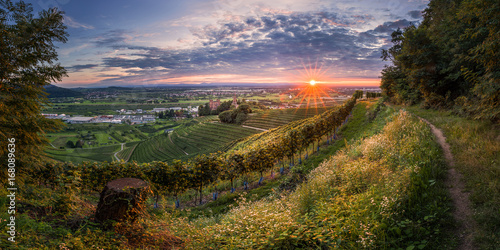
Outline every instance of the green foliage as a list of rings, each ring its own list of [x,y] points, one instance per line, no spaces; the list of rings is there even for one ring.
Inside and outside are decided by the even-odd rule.
[[[381,93],[373,92],[366,92],[366,98],[373,98],[382,97],[382,94]]]
[[[241,104],[237,109],[225,111],[219,114],[219,118],[221,122],[226,123],[242,124],[243,122],[247,120],[247,115],[252,112],[249,105],[247,104]]]
[[[363,96],[363,91],[361,90],[356,90],[353,95],[354,98],[357,99],[361,99]]]
[[[53,42],[66,42],[67,38],[66,28],[63,23],[63,17],[62,12],[56,9],[43,10],[38,13],[38,17],[34,18],[32,5],[21,2],[14,4],[9,0],[1,0],[0,5],[0,136],[0,158],[1,162],[7,162],[8,139],[15,138],[17,167],[18,173],[23,173],[22,167],[36,167],[40,162],[41,153],[47,141],[44,135],[47,131],[54,131],[62,127],[61,121],[45,119],[41,114],[42,106],[49,103],[43,88],[52,82],[59,81],[66,75],[65,69],[57,63],[57,53]],[[0,174],[3,183],[6,179],[5,172]]]
[[[383,51],[382,56],[384,60],[390,60],[393,65],[387,66],[382,72],[382,82],[381,87],[384,94],[397,104],[413,104],[421,101],[424,108],[450,108],[454,107],[459,114],[467,115],[475,119],[488,119],[494,121],[500,120],[500,66],[498,62],[500,48],[499,15],[500,5],[498,1],[486,0],[468,0],[454,1],[432,0],[425,12],[424,19],[421,25],[408,27],[403,31],[397,30],[392,35],[393,48]]]

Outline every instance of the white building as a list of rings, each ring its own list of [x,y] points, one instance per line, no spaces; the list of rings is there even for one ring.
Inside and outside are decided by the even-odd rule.
[[[90,123],[94,122],[96,118],[94,117],[73,117],[71,118],[67,119],[68,123],[75,124]]]
[[[155,108],[154,107],[153,112],[163,112],[169,110],[168,108]]]

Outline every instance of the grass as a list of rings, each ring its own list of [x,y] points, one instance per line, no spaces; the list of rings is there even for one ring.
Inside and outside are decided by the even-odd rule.
[[[406,107],[411,112],[426,119],[442,130],[450,146],[455,162],[455,168],[462,173],[467,189],[471,192],[470,199],[473,205],[474,211],[474,218],[477,222],[479,229],[475,236],[475,240],[478,246],[483,249],[496,249],[500,244],[500,140],[500,126],[487,121],[478,121],[456,116],[447,111],[425,110],[413,105],[413,107]]]

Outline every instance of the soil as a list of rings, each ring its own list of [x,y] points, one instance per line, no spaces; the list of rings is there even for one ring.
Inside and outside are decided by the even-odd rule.
[[[446,139],[441,130],[437,128],[427,120],[420,118],[430,126],[432,132],[437,139],[437,141],[443,149],[445,158],[448,165],[449,166],[445,182],[445,186],[448,188],[453,204],[454,208],[452,212],[454,218],[457,223],[457,227],[454,232],[459,240],[456,250],[466,250],[477,249],[473,242],[476,225],[472,217],[473,214],[469,197],[470,193],[466,192],[462,174],[460,173],[454,168],[455,164],[453,157],[451,153],[449,144],[446,141]]]

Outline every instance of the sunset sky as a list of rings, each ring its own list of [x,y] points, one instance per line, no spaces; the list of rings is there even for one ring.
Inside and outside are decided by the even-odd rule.
[[[65,12],[65,23],[68,27],[69,39],[66,44],[57,44],[60,62],[69,72],[67,77],[56,85],[64,87],[85,87],[139,85],[150,86],[161,84],[203,84],[266,83],[271,84],[308,82],[313,78],[320,84],[347,85],[365,85],[378,86],[380,73],[385,63],[380,58],[381,49],[390,47],[390,35],[393,30],[421,21],[421,13],[429,1],[419,0],[400,1],[396,0],[316,0],[274,0],[270,1],[240,0],[185,0],[181,1],[125,0],[108,1],[98,0],[79,1],[75,0],[40,0],[31,2],[36,11],[50,7],[57,7]]]

